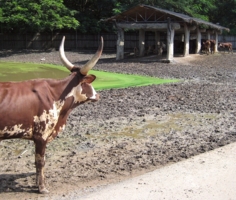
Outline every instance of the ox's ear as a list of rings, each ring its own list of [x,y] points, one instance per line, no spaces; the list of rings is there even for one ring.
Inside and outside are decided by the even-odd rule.
[[[87,75],[83,78],[82,83],[86,82],[84,83],[92,83],[96,78],[96,76],[94,75]]]

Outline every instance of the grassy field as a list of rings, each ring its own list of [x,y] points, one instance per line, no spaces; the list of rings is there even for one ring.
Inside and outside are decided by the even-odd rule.
[[[70,72],[63,66],[59,66],[47,64],[20,63],[8,62],[0,62],[0,81],[19,81],[40,78],[49,78],[60,79],[68,76]],[[156,84],[161,84],[173,82],[177,82],[179,80],[167,79],[162,79],[151,77],[135,75],[131,75],[107,72],[91,70],[90,73],[96,75],[97,78],[93,84],[94,88],[97,90],[109,89],[114,88],[124,88],[138,86],[142,86]]]

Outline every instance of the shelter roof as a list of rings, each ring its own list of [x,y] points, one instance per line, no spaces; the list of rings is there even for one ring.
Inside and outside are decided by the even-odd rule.
[[[119,23],[166,23],[168,18],[170,18],[172,22],[176,22],[181,24],[186,23],[188,23],[194,25],[201,25],[205,26],[210,29],[224,30],[228,31],[231,29],[213,23],[196,18],[183,14],[167,10],[152,6],[146,5],[138,5],[122,13],[104,20],[107,21],[115,21]]]

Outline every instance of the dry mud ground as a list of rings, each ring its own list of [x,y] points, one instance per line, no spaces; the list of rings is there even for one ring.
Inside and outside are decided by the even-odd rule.
[[[169,64],[158,62],[152,59],[115,61],[114,54],[104,54],[94,69],[101,70],[145,75],[157,77],[181,79],[181,82],[169,84],[100,91],[101,101],[94,103],[84,104],[73,111],[68,120],[66,128],[55,140],[48,145],[46,152],[46,165],[45,172],[47,184],[50,194],[44,195],[37,194],[37,189],[35,185],[34,148],[33,142],[21,140],[8,140],[0,142],[0,199],[64,199],[72,192],[77,193],[78,197],[101,186],[129,178],[164,166],[225,145],[236,141],[236,127],[235,123],[236,113],[236,85],[235,81],[236,75],[236,54],[218,53],[211,55],[192,55],[186,58],[177,57],[174,62]],[[59,64],[58,52],[0,52],[0,60],[31,62],[40,62],[41,57],[45,57],[44,63]],[[68,59],[77,64],[82,64],[92,55],[88,53],[67,52]]]

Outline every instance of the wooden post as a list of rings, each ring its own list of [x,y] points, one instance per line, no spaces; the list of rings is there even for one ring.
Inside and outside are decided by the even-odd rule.
[[[198,54],[200,53],[201,49],[201,32],[199,28],[200,27],[197,27],[197,31],[196,44],[196,48],[195,53]]]
[[[170,62],[174,61],[173,60],[174,44],[174,29],[172,29],[170,21],[170,18],[168,18],[167,33],[167,60]]]
[[[139,54],[140,56],[144,56],[145,52],[145,31],[142,29],[140,29],[139,32]]]
[[[124,30],[122,28],[118,27],[118,32],[117,47],[116,60],[119,60],[124,58]]]
[[[184,51],[183,55],[184,57],[189,55],[189,44],[190,34],[190,30],[189,30],[187,25],[185,22],[184,27]]]

